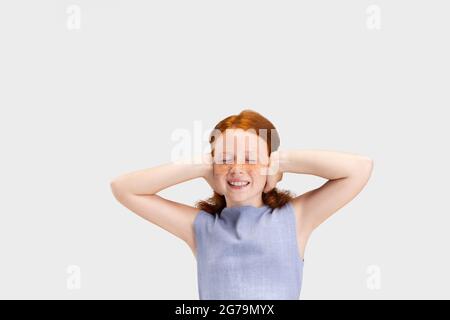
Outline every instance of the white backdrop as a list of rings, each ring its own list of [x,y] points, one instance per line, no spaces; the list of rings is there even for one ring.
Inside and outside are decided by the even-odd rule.
[[[108,182],[119,174],[168,162],[175,143],[170,137],[175,130],[186,129],[193,133],[196,122],[206,131],[226,116],[251,108],[270,118],[280,131],[282,149],[312,148],[359,153],[374,159],[374,171],[368,185],[354,200],[316,230],[306,247],[302,299],[449,298],[449,241],[448,162],[449,54],[450,7],[448,1],[240,1],[60,1],[2,1],[0,5],[0,147],[0,298],[79,299],[103,298],[142,299],[198,299],[195,259],[187,244],[137,216],[114,200]],[[190,205],[212,193],[205,181],[198,179],[164,190],[161,195]],[[299,194],[323,184],[322,178],[305,175],[285,175],[279,186]]]

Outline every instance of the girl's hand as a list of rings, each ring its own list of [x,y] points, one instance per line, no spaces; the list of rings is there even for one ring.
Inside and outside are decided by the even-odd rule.
[[[213,159],[210,153],[207,153],[202,156],[202,168],[203,166],[202,173],[203,171],[202,176],[214,191],[215,190],[214,183],[213,164]]]
[[[267,178],[265,187],[263,191],[265,193],[267,193],[276,187],[277,183],[282,180],[283,174],[283,173],[280,169],[279,156],[279,152],[277,151],[273,151],[270,156],[268,169],[267,174]]]

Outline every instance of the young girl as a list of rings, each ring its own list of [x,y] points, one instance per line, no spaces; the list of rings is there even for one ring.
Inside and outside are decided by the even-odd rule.
[[[211,154],[201,155],[202,161],[187,163],[171,163],[122,175],[111,181],[112,191],[117,200],[133,212],[173,234],[186,242],[196,258],[199,295],[200,299],[299,299],[301,288],[305,248],[312,231],[339,209],[351,201],[365,186],[372,172],[373,162],[370,158],[355,154],[318,150],[279,150],[280,141],[277,131],[272,123],[260,114],[251,110],[244,110],[240,114],[227,117],[218,123],[210,136]],[[199,177],[203,177],[213,190],[213,196],[205,201],[198,201],[195,207],[162,198],[157,193],[165,188]],[[295,197],[288,191],[281,191],[275,187],[285,173],[312,174],[329,180],[321,186]]]

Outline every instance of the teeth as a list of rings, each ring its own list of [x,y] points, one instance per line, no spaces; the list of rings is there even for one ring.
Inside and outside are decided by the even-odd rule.
[[[248,182],[229,182],[231,185],[236,186],[244,186],[250,183]]]

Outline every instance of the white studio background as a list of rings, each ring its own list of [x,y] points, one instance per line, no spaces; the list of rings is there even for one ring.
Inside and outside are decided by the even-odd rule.
[[[375,166],[370,182],[358,196],[314,232],[306,250],[302,299],[417,299],[448,298],[450,258],[448,254],[450,211],[448,188],[450,161],[448,143],[450,5],[448,1],[390,1],[384,0],[360,1],[119,1],[115,0],[2,1],[0,5],[0,197],[0,299],[198,299],[195,259],[187,245],[170,234],[133,214],[113,198],[108,182],[119,174],[169,162],[175,142],[170,138],[175,130],[185,129],[192,134],[199,123],[204,133],[226,116],[251,108],[271,119],[281,132],[281,148],[312,148],[359,153],[373,158]],[[162,196],[191,205],[212,193],[206,183],[199,179],[164,190]],[[305,175],[286,175],[279,186],[299,194],[324,183],[323,179]]]

